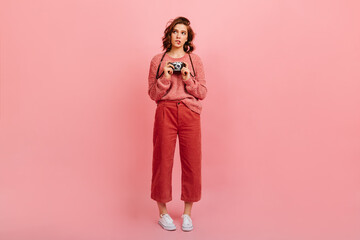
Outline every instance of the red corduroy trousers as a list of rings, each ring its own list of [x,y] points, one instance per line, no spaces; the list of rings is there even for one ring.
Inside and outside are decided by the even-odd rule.
[[[153,153],[152,170],[151,193],[151,198],[159,202],[165,203],[172,200],[172,176],[173,162],[177,136],[179,136],[179,147],[182,173],[181,174],[181,200],[188,202],[195,202],[200,200],[201,196],[201,133],[200,114],[189,109],[185,104],[180,101],[167,101],[159,101],[156,109],[153,133]]]

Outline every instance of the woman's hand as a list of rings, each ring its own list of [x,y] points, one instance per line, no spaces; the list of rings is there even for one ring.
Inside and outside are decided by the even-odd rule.
[[[188,64],[185,62],[184,61],[185,65],[181,70],[181,72],[183,80],[188,80],[190,77],[190,70],[188,68]]]
[[[173,69],[174,67],[170,64],[169,63],[171,62],[167,61],[163,69],[166,79],[170,80],[171,76],[173,73]]]

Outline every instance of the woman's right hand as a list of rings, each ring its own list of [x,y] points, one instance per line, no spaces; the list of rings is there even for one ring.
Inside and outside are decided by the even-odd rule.
[[[165,76],[169,81],[171,77],[171,76],[173,73],[173,66],[170,64],[169,63],[171,62],[167,61],[163,69]]]

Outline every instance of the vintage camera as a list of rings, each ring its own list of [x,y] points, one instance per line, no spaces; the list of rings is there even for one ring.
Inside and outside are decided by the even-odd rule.
[[[185,63],[183,62],[170,62],[171,65],[175,67],[174,68],[173,71],[176,72],[181,72],[181,70],[184,66],[185,68]]]

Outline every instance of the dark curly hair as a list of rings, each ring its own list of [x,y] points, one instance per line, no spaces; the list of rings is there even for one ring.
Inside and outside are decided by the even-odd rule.
[[[163,43],[163,48],[166,52],[170,51],[172,46],[171,41],[171,33],[172,33],[175,26],[175,25],[179,24],[183,24],[187,26],[188,35],[188,39],[186,43],[185,43],[183,47],[185,52],[187,53],[191,53],[195,48],[194,44],[192,42],[195,36],[195,34],[190,25],[190,21],[187,18],[183,17],[178,17],[171,21],[171,20],[166,24],[168,25],[164,31],[164,35],[162,39]]]

